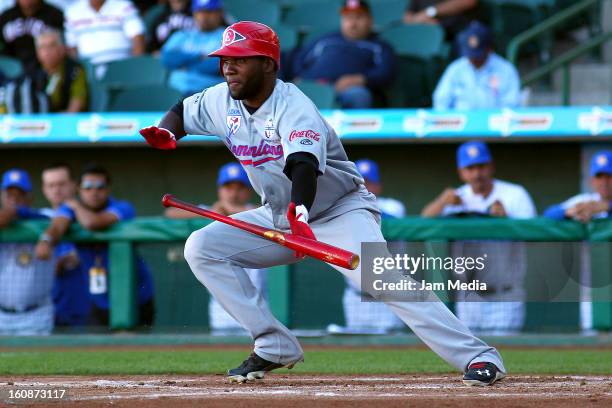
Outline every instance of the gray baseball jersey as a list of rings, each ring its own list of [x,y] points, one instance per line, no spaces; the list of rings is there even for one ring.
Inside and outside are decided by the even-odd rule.
[[[183,123],[187,134],[215,135],[220,138],[244,167],[255,191],[261,196],[263,205],[268,205],[272,211],[275,228],[287,229],[286,209],[290,201],[291,182],[283,172],[286,158],[294,152],[309,152],[318,159],[320,175],[318,179],[316,198],[309,212],[310,221],[336,216],[347,211],[362,208],[378,212],[374,195],[367,191],[362,178],[353,162],[349,161],[341,143],[333,128],[324,120],[314,104],[294,85],[277,80],[273,93],[258,110],[251,115],[240,101],[231,98],[227,84],[223,83],[207,89],[184,100]]]

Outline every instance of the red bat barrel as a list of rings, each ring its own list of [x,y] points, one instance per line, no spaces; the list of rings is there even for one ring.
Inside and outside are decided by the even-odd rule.
[[[208,210],[204,209],[178,199],[170,194],[165,194],[162,199],[162,203],[164,207],[175,207],[233,226],[264,238],[296,251],[331,264],[352,270],[356,269],[359,264],[359,256],[349,251],[312,239],[276,230],[271,230],[254,224],[239,220]]]

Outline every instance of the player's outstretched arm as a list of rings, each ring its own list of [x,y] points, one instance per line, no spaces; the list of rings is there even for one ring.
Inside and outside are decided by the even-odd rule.
[[[183,123],[182,114],[182,102],[180,102],[181,106],[181,114],[179,115],[176,111],[176,106],[166,113],[159,123],[159,126],[152,126],[141,129],[140,133],[145,139],[149,145],[155,148],[163,150],[172,150],[176,148],[176,141],[186,134]]]

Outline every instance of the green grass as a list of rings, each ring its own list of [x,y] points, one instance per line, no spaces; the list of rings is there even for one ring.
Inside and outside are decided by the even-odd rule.
[[[123,350],[113,351],[22,351],[0,352],[0,375],[42,375],[163,374],[214,374],[223,373],[229,368],[237,366],[246,356],[245,350],[184,350],[170,351],[165,349],[152,351]],[[298,374],[314,373],[337,374],[392,374],[445,373],[456,371],[430,351],[423,349],[394,349],[330,349],[306,350],[305,363],[297,365],[292,372]],[[516,374],[589,374],[612,375],[612,349],[593,350],[543,349],[521,350],[511,349],[502,351],[508,370]]]

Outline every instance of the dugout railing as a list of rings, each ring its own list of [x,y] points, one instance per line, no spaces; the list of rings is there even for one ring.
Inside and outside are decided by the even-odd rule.
[[[427,247],[444,248],[444,243],[466,240],[497,240],[531,242],[572,243],[590,242],[591,261],[590,280],[607,283],[592,288],[593,299],[606,299],[593,302],[593,328],[600,330],[609,330],[612,326],[612,287],[610,278],[612,274],[612,246],[606,244],[612,241],[612,221],[598,220],[586,225],[571,221],[557,221],[541,218],[525,220],[515,220],[496,218],[427,219],[415,217],[383,221],[383,233],[388,241],[401,241],[422,242]],[[160,217],[142,217],[133,221],[121,223],[104,232],[89,232],[76,225],[72,226],[65,240],[77,243],[108,242],[109,258],[109,293],[111,305],[110,329],[129,329],[134,327],[136,322],[136,286],[134,259],[137,245],[149,243],[182,243],[191,232],[209,223],[206,219],[170,220]],[[277,318],[285,324],[292,325],[292,270],[296,265],[272,268],[269,272],[268,285],[270,305]],[[0,231],[0,242],[35,242],[48,224],[44,221],[21,221]],[[162,286],[155,289],[159,292],[165,290]],[[445,293],[439,293],[444,301]]]

